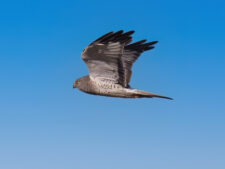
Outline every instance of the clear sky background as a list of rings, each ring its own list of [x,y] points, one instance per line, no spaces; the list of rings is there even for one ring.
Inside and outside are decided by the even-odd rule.
[[[23,1],[9,0],[0,2],[0,158],[0,169],[7,169],[172,169],[225,169],[225,2],[217,0],[212,1],[194,0],[183,1],[175,0],[165,1],[161,0],[139,1],[111,1],[101,0],[97,1],[67,0],[43,0]],[[134,65],[131,86],[137,88],[173,97],[174,101],[159,99],[129,99],[111,98],[88,95],[72,88],[74,80],[88,73],[88,69],[80,57],[83,48],[100,36],[112,30],[116,31],[122,29],[129,31],[135,29],[134,40],[146,39],[159,41],[154,50],[144,53]]]

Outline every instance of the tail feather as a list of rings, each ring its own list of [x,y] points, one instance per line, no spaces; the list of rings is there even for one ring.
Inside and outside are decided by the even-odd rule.
[[[134,95],[134,97],[141,98],[145,98],[143,97],[148,98],[152,98],[156,97],[157,98],[161,98],[173,100],[172,98],[165,96],[160,95],[153,93],[140,90],[134,89],[133,88],[134,93],[133,91]]]

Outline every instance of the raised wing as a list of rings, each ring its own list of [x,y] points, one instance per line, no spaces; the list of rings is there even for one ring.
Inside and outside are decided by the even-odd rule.
[[[132,72],[131,68],[133,64],[141,54],[142,52],[155,48],[151,46],[158,42],[156,41],[146,43],[145,44],[146,40],[142,40],[132,44],[128,44],[132,41],[132,37],[130,35],[134,33],[134,31],[130,31],[125,33],[124,34],[122,30],[115,33],[111,32],[104,35],[93,42],[86,48],[82,54],[82,58],[88,66],[91,78],[103,82],[108,82],[120,84],[124,87],[129,87],[129,84]]]
[[[125,87],[129,87],[129,83],[131,78],[132,72],[132,66],[133,64],[143,52],[154,48],[154,46],[152,46],[158,42],[159,41],[154,41],[146,43],[145,44],[146,40],[143,40],[136,42],[132,44],[126,45],[125,48],[124,52],[122,56],[122,61],[124,72],[125,79],[124,84]]]
[[[111,32],[101,37],[92,43],[86,48],[82,54],[82,58],[88,66],[91,78],[97,81],[115,83],[123,85],[125,79],[123,66],[121,60],[122,55],[124,50],[124,46],[130,42],[132,38],[130,35],[134,32],[132,31],[125,33],[123,33],[123,31],[119,31],[115,33]]]

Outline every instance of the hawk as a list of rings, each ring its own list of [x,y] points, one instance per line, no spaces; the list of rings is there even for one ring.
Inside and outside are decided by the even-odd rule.
[[[142,40],[131,44],[132,39],[131,35],[135,32],[133,31],[123,32],[125,31],[121,30],[117,32],[110,32],[102,36],[93,42],[84,49],[82,53],[82,59],[86,64],[89,70],[89,75],[77,79],[73,85],[73,88],[77,88],[82,91],[87,93],[96,95],[116,97],[127,98],[151,98],[155,97],[159,98],[172,99],[172,98],[136,89],[130,87],[129,83],[131,78],[132,72],[132,66],[133,64],[143,52],[153,49],[155,44],[159,41],[146,42],[146,40]]]

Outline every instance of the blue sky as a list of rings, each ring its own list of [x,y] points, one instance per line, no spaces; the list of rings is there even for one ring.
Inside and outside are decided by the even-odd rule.
[[[176,0],[166,1],[161,0],[155,1],[121,1],[117,0],[113,1],[49,0],[20,1],[11,0],[0,3],[0,78],[0,168],[5,169],[133,169],[141,168],[146,169],[225,169],[225,88],[225,48],[225,2],[217,0],[211,1],[195,0],[181,1]],[[116,31],[122,29],[129,31],[135,29],[134,40],[146,39],[159,41],[154,50],[144,53],[134,65],[131,86],[137,88],[173,97],[174,101],[158,99],[128,99],[110,98],[87,95],[71,88],[74,80],[88,73],[87,67],[80,58],[81,50],[91,42],[103,34],[113,30]]]

